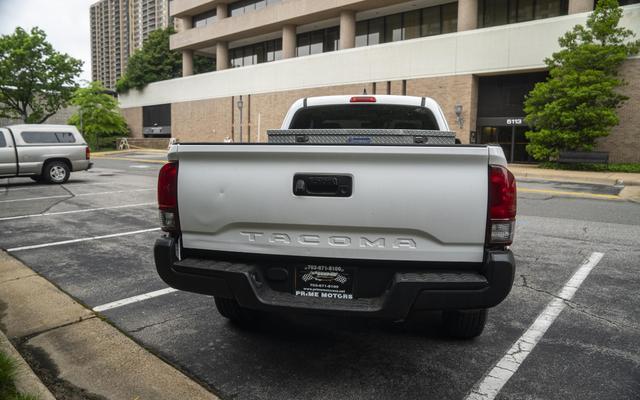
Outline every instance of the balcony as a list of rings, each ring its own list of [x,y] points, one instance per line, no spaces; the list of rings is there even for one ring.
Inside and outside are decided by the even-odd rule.
[[[230,1],[220,0],[173,0],[170,4],[169,11],[170,9],[170,16],[175,17],[181,17],[194,15],[215,8],[219,4],[223,3],[227,3]]]
[[[335,0],[331,1],[305,0],[283,0],[283,2],[262,9],[254,12],[222,19],[213,24],[197,29],[191,29],[172,35],[170,45],[173,50],[202,48],[210,46],[221,40],[226,41],[237,40],[269,33],[279,30],[286,24],[302,25],[338,17],[342,10],[368,10],[406,2],[406,0]],[[173,3],[198,3],[209,7],[220,2],[212,1],[176,0]],[[171,15],[192,15],[196,13],[193,8],[182,11],[173,10]]]

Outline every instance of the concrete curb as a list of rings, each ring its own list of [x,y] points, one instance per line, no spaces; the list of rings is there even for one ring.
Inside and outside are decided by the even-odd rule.
[[[17,365],[17,373],[15,379],[15,384],[18,391],[26,395],[31,395],[36,397],[40,400],[55,400],[54,396],[42,382],[39,377],[35,374],[28,364],[7,338],[0,330],[0,350],[15,361]]]
[[[640,174],[632,173],[601,172],[583,171],[550,170],[544,169],[540,169],[533,167],[525,167],[514,165],[509,165],[509,170],[515,175],[517,179],[534,179],[554,181],[611,185],[619,184],[621,182],[626,186],[640,186]]]
[[[7,337],[14,343],[21,353],[21,358],[28,363],[40,380],[56,396],[62,398],[119,399],[150,399],[165,400],[192,399],[217,400],[216,396],[182,372],[138,344],[128,336],[100,318],[97,314],[78,302],[47,280],[4,251],[0,251],[0,300],[3,306],[0,313],[0,323]],[[54,397],[41,398],[48,400]]]

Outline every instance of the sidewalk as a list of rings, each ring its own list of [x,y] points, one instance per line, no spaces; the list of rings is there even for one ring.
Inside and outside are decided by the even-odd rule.
[[[555,181],[600,184],[609,185],[622,184],[625,186],[640,186],[640,173],[601,172],[542,169],[536,165],[520,164],[511,164],[507,167],[515,175],[517,179],[537,179]]]
[[[217,400],[215,396],[183,373],[139,345],[126,335],[17,260],[0,250],[0,326],[4,332],[0,338],[8,337],[22,356],[18,361],[28,381],[20,384],[19,389],[40,395],[42,400],[51,399],[48,390],[57,398],[182,400],[187,399]],[[37,382],[38,378],[46,385],[46,389]],[[22,358],[26,359],[31,367],[26,366]],[[37,377],[30,373],[31,369],[36,373]],[[17,359],[17,353],[11,353]]]

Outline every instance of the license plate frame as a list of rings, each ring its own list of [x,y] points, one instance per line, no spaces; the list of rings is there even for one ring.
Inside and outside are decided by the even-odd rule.
[[[337,265],[308,264],[295,267],[295,280],[294,295],[302,297],[309,297],[325,299],[351,300],[356,299],[353,292],[356,272],[356,268]]]

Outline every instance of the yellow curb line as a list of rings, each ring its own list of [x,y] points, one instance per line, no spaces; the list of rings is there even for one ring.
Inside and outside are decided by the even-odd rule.
[[[114,157],[96,156],[95,158],[111,160],[121,160],[134,161],[144,163],[154,163],[165,164],[168,162],[165,160],[157,160],[145,159],[141,159],[130,157]]]
[[[562,191],[552,190],[538,189],[522,188],[518,188],[517,191],[519,192],[530,193],[549,194],[554,195],[569,196],[589,198],[596,198],[612,200],[623,200],[620,196],[616,195],[600,194],[588,193],[580,192]]]

